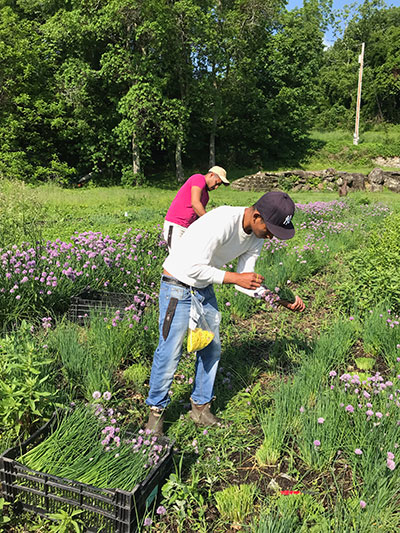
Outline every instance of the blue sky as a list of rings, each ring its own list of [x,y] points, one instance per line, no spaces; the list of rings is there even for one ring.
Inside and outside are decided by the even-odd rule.
[[[361,1],[357,2],[353,2],[350,0],[333,0],[333,9],[338,10],[342,9],[346,5],[350,5],[348,4],[356,3],[361,5],[363,2]],[[294,8],[303,6],[303,0],[288,0],[287,5],[287,9],[290,10]],[[386,5],[391,6],[400,7],[400,0],[386,0]],[[324,35],[326,42],[331,44],[333,42],[333,38],[332,34],[330,30]]]

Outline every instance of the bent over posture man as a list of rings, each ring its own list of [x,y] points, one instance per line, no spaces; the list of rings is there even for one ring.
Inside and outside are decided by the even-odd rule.
[[[190,177],[179,190],[171,204],[165,218],[164,227],[164,237],[170,250],[193,222],[206,213],[205,209],[209,200],[209,191],[216,190],[222,183],[227,186],[229,182],[226,177],[226,171],[221,167],[215,166],[210,169],[206,175],[199,174],[195,174]]]
[[[159,296],[159,343],[154,355],[150,381],[150,389],[146,402],[150,407],[150,415],[145,429],[154,430],[156,434],[163,434],[163,412],[169,401],[169,392],[182,352],[182,346],[188,327],[192,295],[202,303],[206,318],[214,334],[212,342],[203,349],[197,352],[194,384],[191,396],[191,417],[198,425],[215,425],[219,421],[210,411],[215,379],[221,352],[217,303],[212,284],[235,284],[237,289],[251,296],[261,297],[265,291],[261,286],[264,277],[254,272],[255,265],[265,239],[277,238],[285,240],[294,237],[295,230],[291,221],[296,206],[287,194],[279,191],[273,191],[263,195],[251,208],[224,206],[211,211],[191,225],[177,243],[164,263]],[[305,305],[297,295],[294,303],[280,302],[291,311],[304,311]],[[221,267],[238,257],[237,272],[223,271]]]

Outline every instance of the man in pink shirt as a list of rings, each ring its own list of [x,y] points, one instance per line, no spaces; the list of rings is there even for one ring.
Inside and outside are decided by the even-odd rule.
[[[193,222],[206,213],[205,208],[209,199],[208,191],[215,190],[223,183],[229,186],[229,182],[226,177],[226,171],[221,167],[217,166],[213,166],[206,175],[198,174],[192,175],[179,190],[171,204],[165,218],[164,229],[164,237],[168,245],[170,251],[176,242]]]

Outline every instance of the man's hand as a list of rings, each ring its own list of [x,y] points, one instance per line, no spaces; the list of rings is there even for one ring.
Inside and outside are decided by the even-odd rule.
[[[240,286],[246,289],[254,290],[261,286],[262,282],[264,281],[264,277],[261,275],[253,272],[249,273],[244,273],[226,272],[223,283],[228,284],[235,284]]]
[[[305,308],[305,305],[301,298],[297,296],[295,296],[295,302],[291,303],[288,302],[283,300],[279,300],[279,304],[283,306],[292,311],[301,312],[303,312]]]

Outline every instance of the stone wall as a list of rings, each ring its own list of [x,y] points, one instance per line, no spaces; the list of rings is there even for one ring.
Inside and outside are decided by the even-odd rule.
[[[396,157],[379,157],[373,160],[373,162],[376,166],[381,167],[381,166],[385,167],[389,167],[400,168],[400,157],[394,156]]]
[[[281,189],[295,191],[322,190],[338,191],[343,194],[353,190],[368,190],[372,192],[382,191],[385,188],[394,192],[400,192],[400,171],[384,171],[380,168],[375,168],[367,175],[359,173],[349,173],[336,170],[332,168],[319,171],[311,171],[295,170],[271,173],[261,171],[253,175],[249,175],[234,181],[230,186],[236,190],[266,192],[275,189]]]

